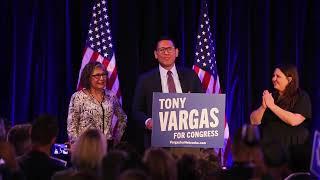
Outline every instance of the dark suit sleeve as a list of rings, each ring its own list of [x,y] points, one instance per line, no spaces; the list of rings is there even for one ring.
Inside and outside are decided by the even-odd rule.
[[[148,120],[146,119],[151,118],[146,115],[147,104],[146,103],[146,93],[145,91],[147,87],[144,86],[147,86],[143,77],[140,77],[137,84],[135,89],[132,107],[132,114],[134,119],[140,128],[144,128],[145,126],[145,120]]]
[[[198,76],[193,70],[185,68],[179,68],[181,67],[177,68],[178,74],[179,74],[179,78],[183,94],[184,93],[203,93],[205,92],[203,88],[200,80],[198,77]]]
[[[192,79],[193,85],[193,90],[194,88],[193,92],[198,93],[205,93],[205,90],[204,90],[200,80],[197,74],[196,74],[193,70],[191,74],[193,81]]]

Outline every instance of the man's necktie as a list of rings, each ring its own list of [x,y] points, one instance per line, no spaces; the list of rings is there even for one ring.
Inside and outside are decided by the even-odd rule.
[[[173,72],[169,71],[167,73],[168,78],[167,76],[167,82],[169,93],[175,93],[176,91],[175,85],[174,82],[172,75],[172,73]]]

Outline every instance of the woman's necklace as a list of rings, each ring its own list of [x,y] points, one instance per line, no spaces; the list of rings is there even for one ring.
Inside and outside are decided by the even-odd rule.
[[[94,93],[90,90],[89,89],[89,93],[93,99],[97,100],[99,103],[100,104],[103,102],[104,96],[105,95],[104,92],[100,93]]]

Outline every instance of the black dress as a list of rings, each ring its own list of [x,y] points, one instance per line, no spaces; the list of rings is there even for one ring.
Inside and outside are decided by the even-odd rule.
[[[300,114],[306,118],[303,123],[297,126],[293,126],[289,125],[284,122],[278,117],[268,108],[264,113],[261,123],[260,127],[262,138],[262,145],[267,145],[271,143],[276,143],[282,146],[287,153],[287,156],[290,164],[297,163],[305,163],[306,165],[311,162],[307,162],[310,158],[309,150],[304,148],[309,148],[310,142],[310,134],[309,127],[312,114],[312,111],[310,99],[307,93],[303,91],[300,91],[297,101],[292,109],[289,109],[290,112]],[[304,162],[294,162],[297,156],[304,157]],[[308,152],[302,152],[301,150],[306,151]]]

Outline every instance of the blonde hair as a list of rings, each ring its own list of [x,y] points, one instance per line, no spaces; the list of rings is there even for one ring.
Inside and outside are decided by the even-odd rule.
[[[102,134],[100,130],[96,129],[87,129],[86,131],[82,133],[80,137],[76,140],[75,144],[72,146],[71,150],[72,154],[71,157],[71,161],[76,168],[83,169],[94,169],[98,168],[101,164],[101,162],[106,153],[107,148],[107,144],[105,136]]]

